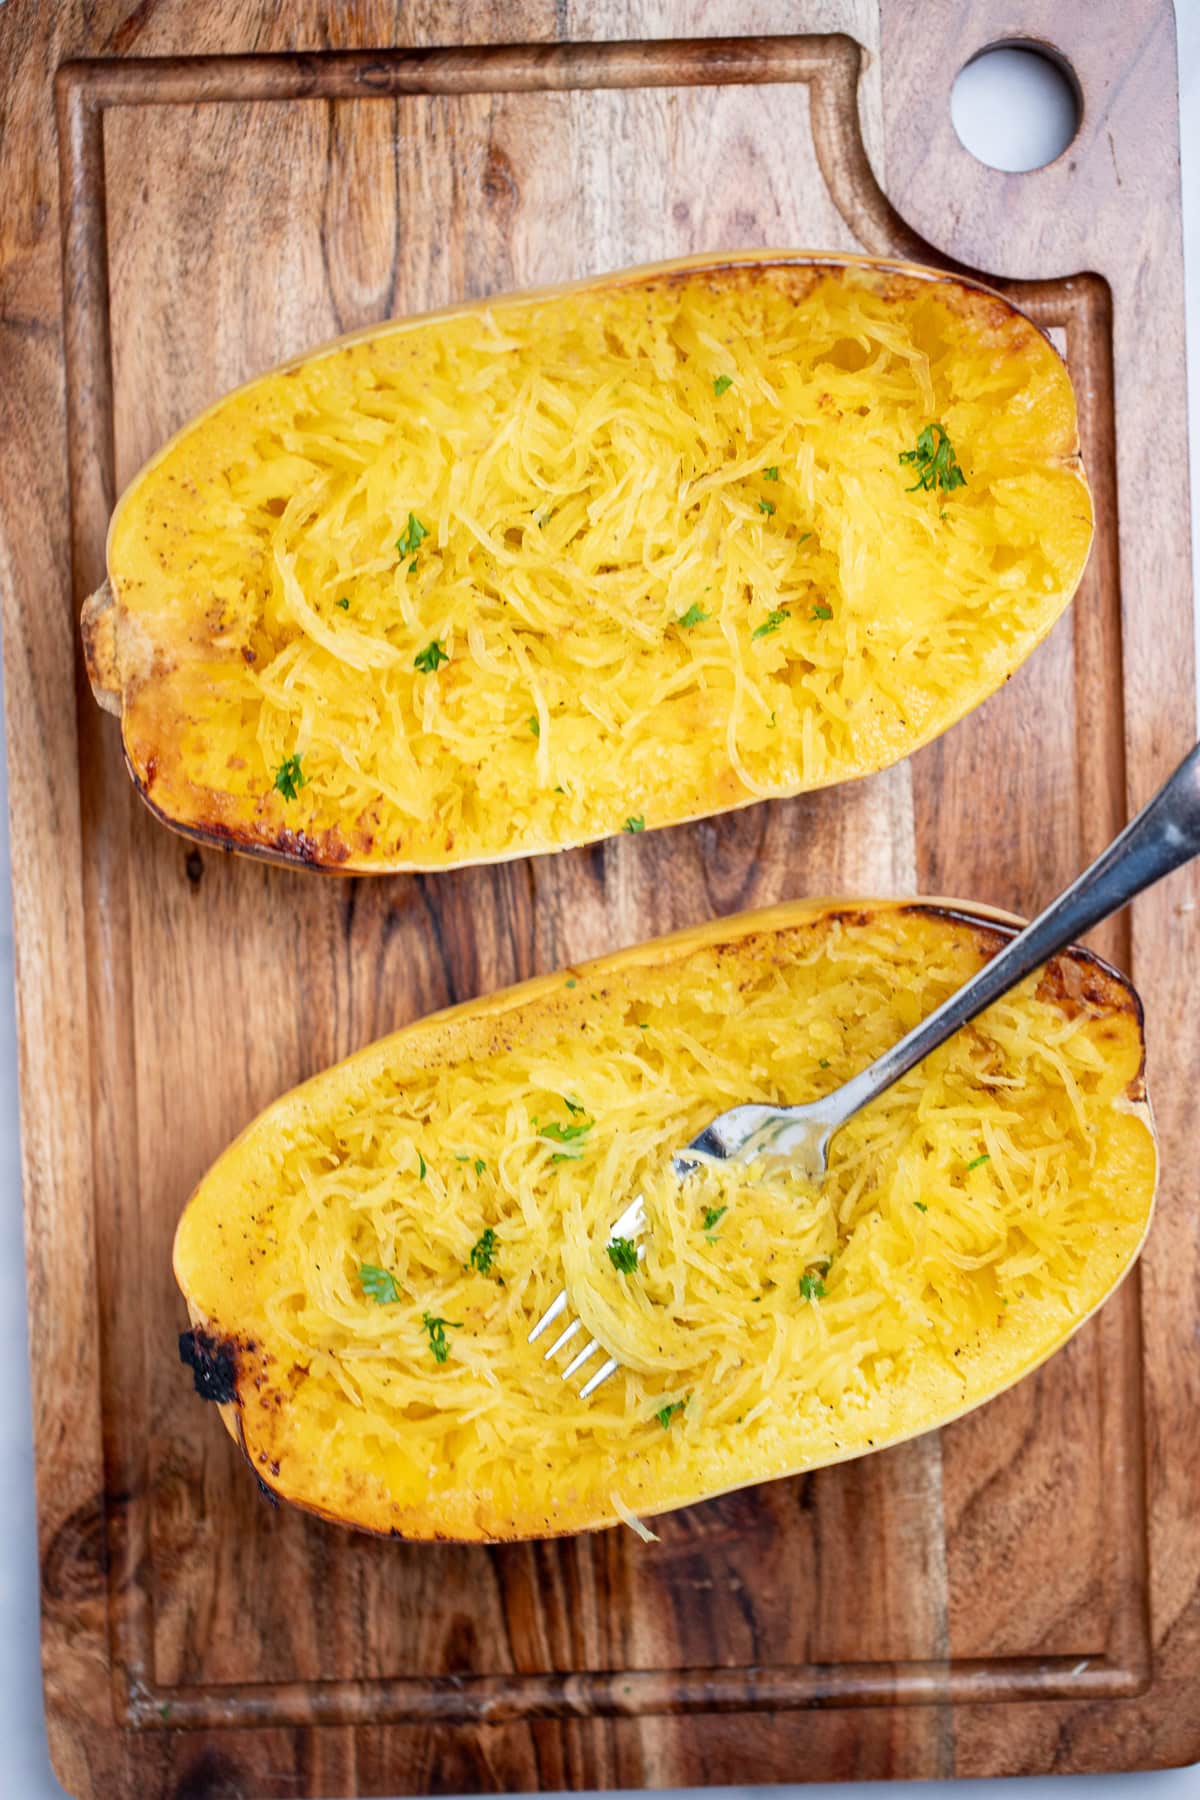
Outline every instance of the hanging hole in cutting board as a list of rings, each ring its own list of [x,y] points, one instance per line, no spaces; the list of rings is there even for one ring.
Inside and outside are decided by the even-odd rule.
[[[1015,39],[990,44],[969,60],[956,77],[951,94],[951,116],[956,133],[966,150],[985,165],[1006,172],[1027,172],[1045,167],[1062,154],[1077,135],[1082,115],[1082,92],[1070,63],[1045,46]]]

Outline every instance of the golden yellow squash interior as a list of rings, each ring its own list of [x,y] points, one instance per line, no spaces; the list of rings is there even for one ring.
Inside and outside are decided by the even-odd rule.
[[[182,829],[275,856],[351,870],[427,869],[561,848],[832,783],[889,765],[957,720],[1012,674],[1069,602],[1085,563],[1093,524],[1068,374],[1046,337],[997,296],[941,276],[865,264],[746,257],[645,272],[382,326],[254,381],[183,431],[133,483],[113,516],[108,590],[84,615],[93,686],[121,716],[129,767],[150,805]]]
[[[174,1265],[196,1329],[191,1355],[259,1475],[284,1497],[350,1524],[414,1538],[503,1539],[574,1531],[647,1516],[739,1486],[856,1455],[942,1423],[1030,1371],[1086,1318],[1128,1269],[1149,1223],[1157,1156],[1143,1090],[1140,1006],[1124,980],[1083,952],[1071,952],[964,1030],[836,1136],[829,1175],[819,1189],[768,1165],[712,1167],[678,1182],[669,1158],[719,1112],[743,1100],[803,1102],[839,1084],[909,1028],[999,947],[1005,928],[925,904],[857,906],[799,905],[721,922],[482,1000],[406,1028],[284,1097],[253,1123],[200,1184],[179,1225]],[[621,1359],[621,1370],[586,1402],[526,1338],[565,1281],[581,1324]],[[651,1220],[643,1262],[609,1252],[610,1224],[641,1193]]]

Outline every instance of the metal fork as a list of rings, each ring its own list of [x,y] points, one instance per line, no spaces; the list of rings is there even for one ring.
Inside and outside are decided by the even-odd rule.
[[[795,1106],[739,1105],[719,1115],[672,1159],[672,1168],[681,1179],[697,1167],[696,1150],[707,1159],[749,1161],[766,1154],[784,1159],[814,1183],[827,1173],[829,1143],[838,1129],[993,1002],[1135,896],[1200,853],[1200,748],[1197,744],[1155,796],[1082,875],[974,975],[904,1037],[858,1074],[815,1102]],[[647,1227],[640,1195],[614,1225],[610,1237],[637,1238]],[[528,1334],[532,1343],[570,1304],[564,1289]],[[610,1355],[580,1390],[584,1398],[596,1390],[620,1365]],[[593,1338],[562,1372],[565,1381],[602,1346]],[[546,1355],[551,1358],[581,1328],[578,1319],[563,1332]]]

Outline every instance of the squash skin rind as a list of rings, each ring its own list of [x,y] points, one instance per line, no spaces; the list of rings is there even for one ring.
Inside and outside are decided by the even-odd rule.
[[[81,614],[81,630],[87,674],[94,698],[102,708],[120,718],[124,711],[125,686],[120,673],[117,642],[120,608],[111,581],[107,579],[85,602]],[[138,782],[139,792],[143,791],[142,784]]]
[[[139,472],[119,500],[109,525],[107,548],[111,600],[101,643],[91,600],[85,604],[83,626],[89,673],[98,703],[121,717],[126,765],[141,799],[160,822],[189,840],[283,866],[345,875],[411,873],[489,865],[531,855],[553,854],[602,842],[620,828],[611,824],[593,831],[571,830],[542,839],[529,835],[513,846],[431,854],[380,853],[347,842],[336,827],[312,833],[232,822],[213,811],[184,818],[156,793],[163,779],[152,750],[130,736],[129,701],[140,691],[157,652],[152,645],[130,643],[131,613],[122,605],[120,576],[113,566],[112,542],[133,496],[188,434],[261,382],[314,363],[373,337],[481,314],[490,306],[532,304],[577,293],[608,292],[693,274],[780,265],[835,271],[858,270],[913,279],[957,291],[1024,319],[1018,308],[983,282],[895,259],[799,250],[766,250],[680,258],[555,286],[502,295],[360,329],[293,357],[226,394],[173,435]],[[933,741],[990,696],[1044,640],[1074,597],[1087,562],[1086,549],[1073,578],[1002,676],[966,694],[951,716],[913,733],[899,754],[906,757]],[[729,770],[730,800],[717,794],[692,810],[648,821],[646,830],[672,828],[741,809],[764,797],[746,790]],[[894,764],[898,755],[875,748],[854,767],[814,780],[774,785],[768,797],[782,798],[862,778]],[[1077,424],[1069,447],[1052,459],[1056,468],[1074,476],[1092,528],[1091,494],[1081,460]],[[1060,365],[1064,361],[1046,333],[1030,323]]]
[[[301,1108],[336,1072],[353,1068],[361,1058],[435,1032],[453,1035],[456,1021],[501,1020],[507,1012],[561,992],[564,974],[599,983],[615,971],[679,960],[692,952],[720,945],[735,946],[742,939],[765,931],[790,929],[844,910],[858,923],[912,911],[978,928],[990,941],[1011,936],[1025,922],[1010,913],[957,900],[923,899],[794,902],[703,924],[445,1009],[414,1023],[311,1078],[260,1114],[229,1148],[228,1156],[281,1107]],[[219,1406],[224,1425],[265,1488],[278,1497],[328,1521],[376,1535],[420,1541],[494,1543],[558,1536],[610,1528],[622,1521],[609,1503],[586,1518],[561,1523],[534,1515],[510,1528],[446,1531],[415,1508],[393,1506],[388,1516],[375,1507],[373,1493],[364,1485],[361,1509],[352,1516],[321,1505],[309,1491],[291,1486],[287,1464],[274,1463],[256,1435],[248,1406],[270,1380],[260,1346],[208,1316],[194,1299],[183,1249],[187,1208],[175,1239],[174,1269],[193,1326],[230,1350],[236,1371],[236,1398]],[[882,1434],[868,1449],[853,1447],[790,1467],[756,1472],[685,1496],[637,1506],[638,1517],[647,1519],[750,1486],[890,1448],[965,1415],[1033,1372],[1068,1341],[1116,1290],[1137,1261],[1153,1217],[1159,1169],[1156,1134],[1145,1082],[1145,1044],[1142,1003],[1129,980],[1089,950],[1073,947],[1050,966],[1049,974],[1066,961],[1087,972],[1079,980],[1119,990],[1122,1003],[1111,1010],[1131,1016],[1141,1048],[1140,1065],[1126,1086],[1120,1107],[1144,1123],[1154,1158],[1154,1178],[1137,1241],[1098,1299],[996,1386],[893,1434]],[[195,1191],[193,1202],[220,1166],[223,1157]]]

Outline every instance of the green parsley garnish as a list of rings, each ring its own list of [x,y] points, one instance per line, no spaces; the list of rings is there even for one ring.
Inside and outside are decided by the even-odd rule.
[[[801,1297],[805,1300],[809,1301],[826,1296],[826,1290],[820,1274],[809,1271],[802,1275],[799,1282],[799,1289]]]
[[[336,606],[345,611],[349,611],[350,603],[349,598],[340,598],[335,602]]]
[[[816,606],[812,609],[811,618],[815,620],[829,620],[833,617],[832,609],[827,605],[822,604]]]
[[[531,734],[536,738],[540,738],[540,721],[538,715],[534,714],[529,716],[528,723]]]
[[[427,530],[410,510],[405,532],[396,542],[396,548],[401,559],[412,556],[417,552],[422,541],[429,535]],[[410,572],[415,565],[410,564]]]
[[[703,1227],[706,1233],[711,1233],[728,1209],[727,1204],[719,1207],[711,1207],[706,1210],[703,1222]]]
[[[698,602],[694,602],[676,621],[681,628],[690,629],[709,618],[709,614],[701,608]]]
[[[562,1095],[563,1102],[571,1115],[581,1114],[586,1110],[582,1104],[567,1095]]]
[[[914,467],[918,479],[905,491],[933,491],[940,487],[943,491],[950,491],[966,485],[966,480],[944,425],[932,421],[919,432],[916,449],[899,453],[898,462]]]
[[[358,1270],[358,1276],[364,1295],[379,1304],[391,1304],[399,1301],[400,1293],[393,1276],[388,1271],[373,1265],[362,1264]]]
[[[655,1415],[657,1421],[664,1430],[669,1429],[674,1417],[685,1409],[686,1404],[684,1400],[664,1405]]]
[[[763,475],[764,479],[772,481],[778,481],[779,477],[779,468],[776,464],[763,469]]]
[[[721,374],[713,380],[713,390],[716,397],[720,398],[733,384],[733,377],[727,374]]]
[[[482,1175],[486,1170],[487,1165],[485,1160],[481,1158],[476,1158],[474,1162],[474,1170],[477,1175]]]
[[[463,1324],[424,1313],[422,1317],[422,1327],[428,1335],[430,1348],[437,1364],[443,1364],[448,1360],[450,1348],[445,1336],[446,1328],[461,1329]]]
[[[789,615],[786,609],[774,609],[768,615],[767,620],[752,632],[752,639],[758,639],[776,632],[788,619]]]
[[[637,1248],[632,1240],[622,1237],[615,1237],[607,1244],[607,1254],[614,1268],[619,1272],[628,1274],[636,1271],[638,1262]]]
[[[591,1130],[593,1121],[587,1120],[582,1122],[564,1124],[557,1121],[553,1121],[542,1127],[539,1134],[542,1138],[560,1143],[567,1144],[579,1141]]]
[[[307,778],[302,774],[300,754],[295,754],[284,760],[274,774],[274,788],[288,801],[295,801],[300,790],[307,785]]]
[[[914,1203],[916,1208],[924,1213],[928,1211],[928,1205],[917,1199]]]
[[[442,641],[435,639],[414,657],[413,666],[422,673],[429,674],[436,672],[440,665],[450,660]]]
[[[423,1182],[425,1181],[427,1172],[427,1166],[422,1154],[418,1151],[419,1179]]]
[[[810,530],[800,535],[797,541],[798,545],[803,543],[813,536],[813,534]]]
[[[626,817],[623,829],[629,833],[638,833],[645,831],[645,822],[644,815]]]
[[[967,1165],[967,1173],[972,1170],[991,1160],[990,1153],[983,1153],[977,1157]]]
[[[767,515],[773,515],[776,509],[774,503],[761,497],[758,502],[758,507],[761,512]]]
[[[577,978],[569,978],[565,986],[569,989],[573,989],[577,984]]]
[[[828,1069],[830,1066],[830,1061],[826,1058],[820,1058],[818,1066],[822,1069]]]
[[[485,1275],[490,1272],[497,1248],[497,1238],[494,1228],[487,1227],[472,1248],[469,1257],[469,1266]]]

